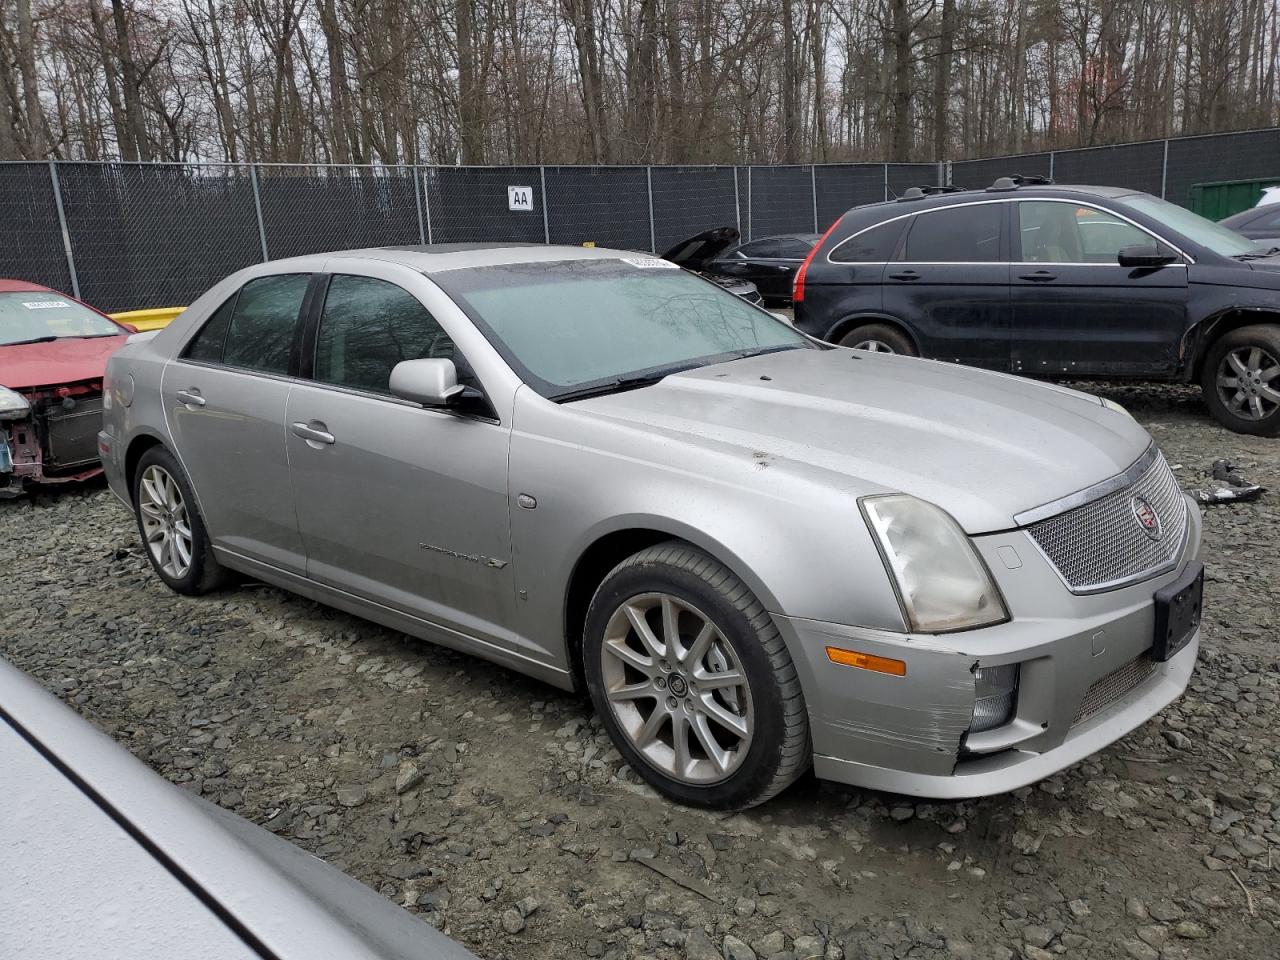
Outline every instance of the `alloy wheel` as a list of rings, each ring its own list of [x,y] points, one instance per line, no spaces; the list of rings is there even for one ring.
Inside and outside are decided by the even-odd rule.
[[[1228,411],[1244,420],[1259,421],[1267,418],[1280,407],[1280,362],[1267,350],[1257,346],[1246,345],[1231,350],[1224,355],[1217,372],[1216,383],[1219,398]]]
[[[895,352],[890,345],[881,340],[875,339],[864,339],[852,345],[853,349],[865,350],[872,352],[883,352],[891,354]]]
[[[652,765],[666,775],[686,783],[704,785],[725,780],[741,765],[750,747],[754,729],[754,714],[750,689],[743,665],[727,638],[709,617],[687,602],[667,593],[650,593],[631,598],[614,610],[604,633],[601,663],[605,695],[615,718],[633,746]]]
[[[160,466],[152,464],[145,469],[141,478],[138,494],[144,539],[153,559],[161,570],[175,579],[181,580],[191,568],[193,541],[189,515],[181,491],[172,475]]]

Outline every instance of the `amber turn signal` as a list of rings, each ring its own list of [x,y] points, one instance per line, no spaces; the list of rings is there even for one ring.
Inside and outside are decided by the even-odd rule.
[[[827,646],[826,651],[828,658],[835,663],[897,676],[906,676],[906,665],[904,661],[864,653],[835,647]]]

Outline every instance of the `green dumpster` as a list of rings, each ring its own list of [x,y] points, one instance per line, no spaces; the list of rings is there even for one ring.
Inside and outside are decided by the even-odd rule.
[[[1270,178],[1203,183],[1195,184],[1190,188],[1188,205],[1192,211],[1214,222],[1238,212],[1253,207],[1261,197],[1265,187],[1280,185],[1280,175]]]

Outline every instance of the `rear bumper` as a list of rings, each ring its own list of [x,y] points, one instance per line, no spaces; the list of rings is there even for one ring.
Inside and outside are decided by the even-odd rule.
[[[964,798],[1002,793],[1033,783],[1100,750],[1136,728],[1181,694],[1192,675],[1200,641],[1199,631],[1171,660],[1156,665],[1148,656],[1155,632],[1154,593],[1178,578],[1199,551],[1199,511],[1191,505],[1189,534],[1176,570],[1121,589],[1088,596],[1071,595],[1025,533],[1017,530],[974,539],[1007,600],[1012,619],[996,626],[940,636],[907,634],[775,615],[799,673],[809,713],[816,773],[825,779],[928,798]],[[974,668],[1015,663],[1021,672],[1012,719],[996,729],[970,736],[974,702]],[[828,645],[905,662],[904,677],[833,664],[825,652]],[[1015,548],[1022,563],[1015,569],[1001,569],[996,551]]]

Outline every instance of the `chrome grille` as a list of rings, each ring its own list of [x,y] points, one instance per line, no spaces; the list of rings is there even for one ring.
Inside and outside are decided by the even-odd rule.
[[[1086,693],[1072,721],[1073,726],[1101,711],[1109,707],[1149,679],[1155,673],[1157,665],[1150,658],[1148,654],[1144,653],[1093,683]]]
[[[1094,592],[1152,576],[1170,566],[1178,557],[1187,531],[1187,508],[1175,476],[1162,455],[1157,452],[1149,467],[1132,484],[1060,514],[1031,524],[1026,528],[1074,593]],[[1135,516],[1139,498],[1149,504],[1160,522],[1160,538],[1153,539]]]

